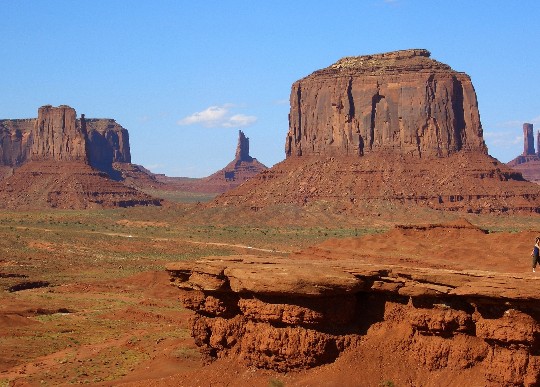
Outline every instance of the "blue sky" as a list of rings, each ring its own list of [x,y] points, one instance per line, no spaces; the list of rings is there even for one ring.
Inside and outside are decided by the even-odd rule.
[[[289,0],[255,1],[70,0],[1,0],[0,5],[0,118],[35,118],[39,106],[67,104],[90,118],[113,118],[129,130],[133,162],[170,176],[206,176],[225,166],[234,156],[239,128],[250,138],[251,155],[270,166],[284,159],[284,144],[288,126],[288,101],[291,83],[346,56],[370,54],[409,48],[425,48],[431,51],[432,57],[470,75],[477,93],[485,138],[490,154],[505,163],[522,152],[522,122],[532,122],[540,130],[540,30],[538,22],[540,1],[425,1],[419,0],[293,1]]]

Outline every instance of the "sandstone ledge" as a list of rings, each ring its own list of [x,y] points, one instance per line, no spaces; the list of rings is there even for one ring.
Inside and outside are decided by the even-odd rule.
[[[370,336],[387,328],[395,348],[388,348],[414,367],[420,363],[431,371],[449,370],[454,373],[475,368],[484,376],[486,383],[509,384],[533,384],[540,381],[540,296],[538,292],[540,278],[527,275],[481,271],[464,271],[377,264],[359,259],[350,260],[308,259],[303,256],[284,258],[245,256],[208,257],[191,262],[176,262],[166,266],[173,284],[183,290],[181,298],[184,306],[197,312],[192,321],[192,334],[197,344],[210,357],[236,357],[249,365],[282,371],[311,367],[335,361],[344,351],[359,349]],[[513,364],[510,368],[501,371],[500,364]]]

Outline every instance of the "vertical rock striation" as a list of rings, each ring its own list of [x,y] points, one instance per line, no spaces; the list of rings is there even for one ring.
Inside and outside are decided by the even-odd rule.
[[[80,161],[87,161],[86,142],[86,134],[84,120],[77,122],[75,109],[64,105],[57,107],[47,105],[39,108],[37,121],[35,123],[32,133],[32,143],[30,152],[32,160]]]
[[[524,141],[524,150],[523,154],[524,156],[531,155],[535,155],[534,143],[534,139],[533,124],[528,123],[524,123],[523,125]]]
[[[327,68],[318,71],[294,83],[291,89],[289,127],[285,149],[287,157],[309,155],[362,155],[369,152],[390,151],[418,157],[445,156],[463,150],[488,153],[483,138],[475,91],[468,75],[452,70],[449,66],[431,59],[429,51],[421,49],[412,49],[374,55],[344,58]]]

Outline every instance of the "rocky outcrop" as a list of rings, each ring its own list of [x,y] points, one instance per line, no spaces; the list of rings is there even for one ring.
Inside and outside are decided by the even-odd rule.
[[[362,370],[350,371],[357,375],[372,375],[376,378],[388,371],[400,370],[398,384],[427,385],[457,385],[463,372],[480,385],[537,385],[540,381],[540,319],[538,278],[516,273],[484,271],[473,264],[468,270],[458,269],[462,256],[454,255],[444,246],[447,268],[433,267],[428,260],[424,263],[418,255],[424,253],[428,257],[431,251],[415,249],[416,260],[400,255],[400,259],[369,255],[359,237],[342,244],[338,241],[283,258],[250,256],[208,257],[191,262],[175,262],[166,266],[173,284],[182,290],[181,299],[185,307],[195,312],[191,329],[196,344],[210,357],[237,359],[247,365],[282,371],[307,368],[331,362],[344,355],[353,357],[357,354],[378,360],[362,363]],[[469,232],[483,250],[489,237],[485,232],[466,225],[457,224],[449,227],[437,226],[443,239],[459,245],[459,236]],[[432,227],[396,231],[402,235],[432,232]],[[490,256],[486,268],[498,262],[497,257]],[[439,375],[439,382],[432,376],[426,380],[426,374]],[[423,246],[427,236],[420,238]],[[381,237],[396,238],[396,234]],[[478,263],[477,256],[469,258]]]
[[[523,123],[524,145],[524,149],[523,153],[514,159],[507,163],[508,166],[520,172],[526,180],[540,184],[540,131],[538,131],[537,140],[537,149],[538,153],[535,152],[534,141],[534,135],[533,124],[527,123]]]
[[[75,109],[64,105],[57,107],[47,106],[39,107],[38,116],[31,134],[32,140],[31,139],[30,160],[82,161],[85,162],[88,160],[86,150],[86,131],[84,120],[80,122],[76,120],[76,114]]]
[[[77,120],[75,110],[67,106],[54,107],[47,105],[38,109],[38,119],[10,119],[0,120],[0,167],[18,167],[29,159],[86,160],[94,167],[110,174],[112,163],[131,163],[131,158],[128,131],[112,119],[85,118],[84,114]]]
[[[113,119],[85,119],[83,114],[81,121],[85,120],[88,139],[88,151],[89,161],[92,166],[101,170],[110,170],[113,163],[131,163],[131,157],[128,131],[120,125]]]
[[[380,54],[345,58],[294,83],[292,87],[290,101],[289,129],[285,147],[287,157],[313,155],[337,156],[342,155],[361,155],[371,152],[390,151],[417,157],[445,156],[463,150],[488,153],[483,138],[475,91],[468,75],[452,70],[449,66],[431,59],[428,50],[414,49]]]
[[[524,149],[523,156],[531,155],[535,155],[534,142],[534,137],[533,124],[528,123],[524,123],[523,125],[524,141]]]
[[[28,156],[29,142],[30,137],[34,124],[35,120],[29,119],[26,120],[0,120],[0,165],[8,167],[15,167],[20,165],[25,162]]]
[[[53,107],[48,105],[39,108],[37,120],[2,121],[5,148],[3,161],[10,167],[17,167],[13,172],[3,173],[5,177],[0,183],[0,207],[12,209],[65,208],[73,209],[123,207],[139,205],[160,205],[161,201],[111,179],[116,174],[112,164],[116,160],[130,160],[127,131],[111,120],[91,120],[88,126],[83,114],[78,121],[75,110],[68,106]],[[20,154],[8,152],[20,149]],[[26,131],[33,122],[31,132]]]

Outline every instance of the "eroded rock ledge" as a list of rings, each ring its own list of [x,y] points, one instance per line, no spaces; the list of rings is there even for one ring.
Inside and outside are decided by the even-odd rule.
[[[198,346],[210,357],[237,357],[248,365],[284,371],[315,366],[335,361],[344,351],[358,351],[373,337],[382,341],[379,356],[397,356],[403,364],[410,364],[411,381],[418,366],[433,371],[447,370],[453,376],[463,371],[482,375],[486,382],[504,385],[535,385],[540,382],[540,309],[539,278],[525,278],[521,275],[475,271],[460,271],[375,264],[365,261],[262,257],[245,256],[209,257],[192,262],[177,262],[166,266],[173,284],[182,289],[182,303],[196,313],[192,321],[192,334]]]

